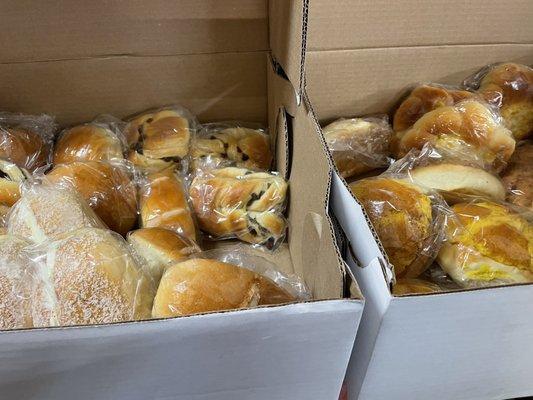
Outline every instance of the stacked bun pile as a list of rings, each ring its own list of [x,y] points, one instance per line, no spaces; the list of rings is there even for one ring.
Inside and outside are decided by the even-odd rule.
[[[182,107],[172,106],[144,112],[124,121],[103,115],[92,121],[59,131],[52,117],[0,113],[0,201],[2,220],[0,236],[0,329],[98,324],[168,317],[291,302],[309,297],[305,286],[298,277],[285,275],[263,256],[275,251],[284,240],[287,224],[283,215],[288,182],[270,169],[273,159],[270,136],[258,125],[237,122],[200,125],[191,113]],[[213,250],[215,240],[233,239],[244,243]]]
[[[453,87],[432,83],[420,84],[410,92],[393,112],[390,126],[388,116],[370,116],[338,120],[322,128],[339,173],[349,181],[350,188],[365,210],[394,269],[396,280],[393,292],[398,295],[413,293],[427,293],[456,289],[533,282],[533,68],[513,63],[500,63],[487,66],[465,81],[461,87]]]

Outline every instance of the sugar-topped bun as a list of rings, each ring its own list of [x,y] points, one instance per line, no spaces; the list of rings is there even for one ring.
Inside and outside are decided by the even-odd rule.
[[[149,318],[154,292],[150,279],[145,276],[126,243],[120,236],[106,229],[92,228],[84,228],[56,237],[53,241],[45,243],[32,250],[39,261],[38,268],[40,284],[36,291],[41,307],[34,307],[34,326],[58,326],[109,323],[136,320]]]
[[[484,286],[505,283],[533,282],[533,225],[525,218],[515,213],[505,206],[491,202],[457,203],[452,208],[456,217],[448,219],[447,228],[447,239],[440,250],[437,260],[440,265],[459,285],[468,287],[475,286]]]

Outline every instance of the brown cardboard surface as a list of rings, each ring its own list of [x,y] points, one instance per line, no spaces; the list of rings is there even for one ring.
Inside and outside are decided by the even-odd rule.
[[[533,43],[533,27],[532,21],[533,6],[530,0],[510,0],[506,1],[494,0],[450,0],[446,1],[434,0],[419,1],[415,0],[399,1],[377,0],[343,0],[329,1],[320,0],[309,2],[308,50],[341,49],[452,44],[511,43]]]
[[[113,0],[36,2],[28,0],[7,0],[0,5],[0,14],[2,18],[2,34],[0,38],[0,62],[66,59],[125,54],[134,55],[159,55],[246,51],[264,51],[269,49],[268,38],[268,12],[266,0],[179,0],[129,1]]]

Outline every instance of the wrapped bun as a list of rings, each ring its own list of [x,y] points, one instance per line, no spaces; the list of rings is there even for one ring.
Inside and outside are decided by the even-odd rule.
[[[148,174],[160,172],[168,168],[175,168],[177,164],[172,161],[166,161],[162,159],[149,158],[141,154],[137,151],[131,150],[128,155],[128,161],[132,163],[140,172]]]
[[[506,201],[516,205],[524,207],[533,210],[533,142],[525,142],[516,149],[507,167],[502,174],[502,178],[507,190],[507,194]]]
[[[20,187],[30,174],[25,170],[10,162],[0,159],[0,204],[9,207],[13,206],[20,197]]]
[[[396,283],[393,288],[393,294],[396,296],[406,295],[413,294],[424,294],[435,293],[441,291],[440,287],[433,283],[420,279],[399,279]]]

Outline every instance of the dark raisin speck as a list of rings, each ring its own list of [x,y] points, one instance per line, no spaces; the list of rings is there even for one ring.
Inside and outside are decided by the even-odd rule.
[[[249,160],[249,156],[247,154],[243,154],[242,159],[244,161],[245,161]]]

